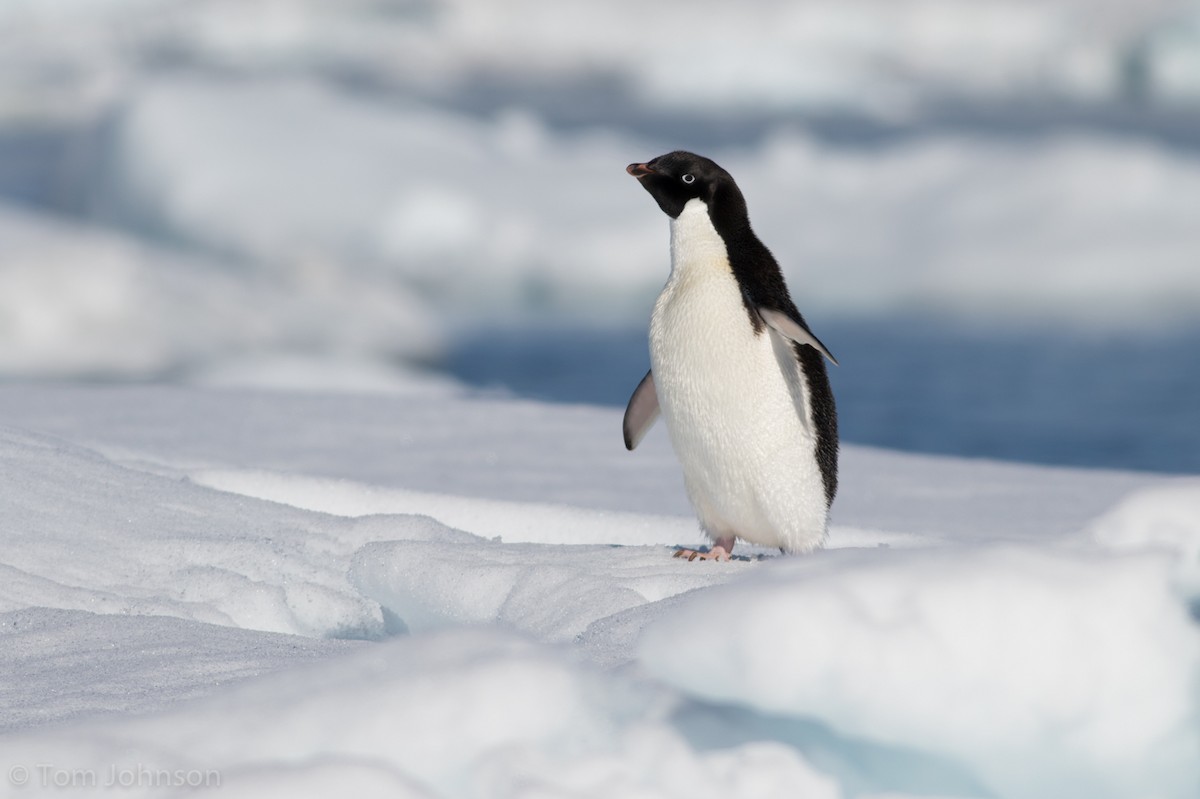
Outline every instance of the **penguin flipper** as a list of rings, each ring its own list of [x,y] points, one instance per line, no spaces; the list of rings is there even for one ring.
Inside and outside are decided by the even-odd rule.
[[[648,371],[631,396],[623,420],[623,430],[625,446],[630,452],[638,445],[660,414],[660,408],[652,372]]]
[[[779,311],[760,306],[758,311],[763,320],[770,328],[783,337],[800,344],[811,346],[828,359],[833,365],[838,365],[838,362],[821,341],[804,326],[800,324],[784,313]]]

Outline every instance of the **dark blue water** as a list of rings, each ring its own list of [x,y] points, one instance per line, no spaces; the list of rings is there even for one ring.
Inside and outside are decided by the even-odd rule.
[[[830,370],[839,410],[843,440],[895,449],[1051,464],[1200,474],[1200,329],[1170,334],[1083,334],[1044,330],[1000,333],[924,321],[886,321],[822,323],[819,334],[842,363]],[[645,329],[553,329],[491,330],[461,336],[449,359],[448,370],[471,385],[505,388],[518,395],[545,400],[623,406],[648,366]]]

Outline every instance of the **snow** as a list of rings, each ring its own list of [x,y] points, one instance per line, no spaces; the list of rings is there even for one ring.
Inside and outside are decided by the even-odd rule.
[[[173,796],[197,782],[235,795],[570,796],[810,796],[1189,797],[1195,792],[1200,726],[1200,637],[1189,609],[1200,506],[1192,480],[911,456],[847,446],[829,549],[802,558],[749,548],[733,563],[690,563],[671,558],[671,546],[699,541],[665,438],[656,430],[633,455],[622,449],[619,412],[475,396],[452,388],[393,395],[154,387],[0,385],[4,589],[0,617],[6,683],[0,695],[5,772],[46,791],[116,782],[134,795]]]
[[[164,477],[133,473],[55,440],[10,430],[0,431],[4,449],[3,474],[12,494],[7,498],[8,542],[14,549],[3,566],[8,575],[1,608],[12,611],[34,604],[111,613],[168,615],[212,623],[321,636],[361,637],[380,634],[378,610],[348,589],[343,572],[320,564],[349,544],[313,528],[297,538],[295,518],[255,519],[237,500],[216,511],[202,499],[208,492],[190,485],[171,493],[168,503],[162,501]],[[58,516],[86,520],[94,536],[83,542]],[[79,482],[103,487],[102,491],[80,492]],[[413,535],[422,535],[422,523],[416,522]]]
[[[460,328],[644,320],[666,273],[667,225],[622,168],[679,146],[700,151],[730,168],[809,318],[938,314],[1009,329],[1094,327],[1114,336],[1192,322],[1200,308],[1196,4],[1183,1],[892,0],[567,4],[384,0],[0,0],[0,744],[0,793],[181,796],[203,787],[226,796],[572,797],[1193,799],[1200,790],[1200,495],[1195,478],[1037,467],[845,447],[828,549],[803,558],[741,545],[732,563],[683,563],[671,550],[702,542],[661,424],[630,454],[622,448],[619,411],[479,395],[430,370]]]
[[[208,79],[151,81],[131,97],[115,131],[110,180],[99,189],[111,215],[126,226],[157,228],[180,240],[276,268],[298,261],[304,270],[347,272],[380,282],[402,280],[430,294],[468,305],[529,306],[541,291],[609,291],[649,283],[652,261],[642,253],[631,258],[621,247],[623,195],[611,189],[625,184],[628,147],[614,142],[543,137],[535,120],[513,115],[480,121],[413,102],[384,105],[365,101],[304,81],[253,81],[234,84]],[[563,204],[564,190],[579,200]]]
[[[1193,620],[1169,585],[1170,563],[1165,557],[1113,557],[1047,547],[986,546],[957,549],[834,552],[764,568],[754,581],[738,581],[674,609],[646,630],[640,653],[650,672],[706,700],[750,705],[764,712],[823,719],[845,734],[952,755],[1002,796],[1078,795],[1083,796],[1186,795],[1200,777],[1195,755],[1200,744],[1194,693],[1200,649]],[[703,634],[715,628],[727,631],[728,645],[712,648]]]
[[[1174,579],[1178,590],[1191,598],[1195,609],[1200,609],[1200,484],[1193,480],[1179,480],[1166,485],[1148,488],[1132,494],[1090,525],[1090,533],[1101,546],[1122,552],[1150,549],[1164,551],[1173,555],[1176,568]]]
[[[405,103],[385,107],[307,84],[275,81],[240,83],[170,79],[151,83],[132,97],[115,135],[114,177],[100,190],[123,225],[161,229],[180,239],[253,262],[344,270],[365,280],[402,280],[442,306],[485,320],[550,308],[600,317],[647,314],[647,299],[664,279],[665,225],[621,170],[624,163],[657,155],[663,148],[629,136],[552,135],[527,116],[475,119]],[[951,134],[925,137],[883,149],[846,149],[782,127],[755,149],[706,147],[704,152],[730,170],[747,194],[757,229],[783,261],[805,306],[840,314],[923,310],[1006,319],[1038,319],[1120,326],[1177,320],[1200,306],[1200,284],[1190,258],[1198,243],[1191,198],[1200,197],[1200,168],[1193,156],[1103,134],[1067,132],[1011,143]],[[328,155],[331,140],[355,157]],[[287,141],[262,158],[263,141]]]
[[[352,276],[338,276],[336,293],[314,278],[278,285],[252,273],[229,270],[221,262],[195,254],[183,254],[103,228],[74,224],[0,203],[0,368],[4,373],[54,377],[74,376],[141,377],[191,373],[197,382],[228,380],[249,353],[285,351],[317,345],[328,354],[350,352],[362,346],[415,360],[428,357],[439,349],[439,337],[412,296],[399,287],[383,293],[373,284],[356,286]],[[295,386],[301,374],[317,371],[292,368],[290,381],[282,374],[272,385]],[[367,372],[368,363],[355,370],[352,357],[331,379]],[[353,310],[356,305],[366,309],[361,315]]]
[[[511,542],[628,545],[650,543],[669,544],[691,530],[691,524],[666,515],[575,508],[569,505],[538,504],[390,489],[346,481],[265,472],[215,471],[193,472],[192,479],[202,485],[312,510],[344,516],[359,517],[378,514],[419,513],[435,517],[454,527],[472,530],[479,536]]]
[[[1114,97],[1136,89],[1125,72],[1127,60],[1136,55],[1148,60],[1150,98],[1179,102],[1195,96],[1195,75],[1172,64],[1190,35],[1190,5],[1176,0],[1096,4],[1082,0],[995,0],[966,4],[954,0],[756,1],[751,12],[712,1],[645,5],[624,0],[596,7],[563,7],[524,0],[499,8],[480,0],[449,0],[430,6],[399,0],[345,3],[333,8],[317,0],[212,0],[202,3],[173,0],[111,0],[102,4],[7,1],[0,6],[0,19],[23,21],[26,37],[11,37],[21,56],[33,53],[63,69],[91,60],[119,73],[138,69],[140,56],[172,57],[179,63],[229,71],[317,71],[336,68],[370,86],[400,87],[439,96],[481,85],[501,91],[535,79],[548,89],[603,80],[644,103],[706,109],[733,103],[748,106],[878,107],[896,114],[943,96],[1005,98],[1020,94],[1075,100]],[[760,58],[744,58],[749,48]]]
[[[759,0],[752,11],[719,3],[506,4],[502,10],[476,0],[321,3],[314,0],[110,0],[104,3],[6,1],[0,8],[0,318],[0,369],[13,376],[155,377],[224,385],[260,385],[259,365],[290,388],[335,386],[317,363],[339,363],[355,386],[389,391],[413,363],[427,363],[459,326],[540,318],[641,320],[665,274],[665,225],[621,168],[682,145],[728,166],[747,192],[758,230],[779,257],[810,316],[928,312],[1012,326],[1030,320],[1135,329],[1188,322],[1200,306],[1195,211],[1200,182],[1191,125],[1198,89],[1194,8],[1182,0],[1120,3],[929,0],[783,3]],[[842,137],[820,132],[840,119],[849,132]]]
[[[0,614],[0,629],[4,629],[3,671],[7,676],[0,697],[4,733],[83,719],[115,718],[161,711],[180,701],[206,695],[222,685],[296,667],[312,660],[355,652],[357,642],[324,638],[305,638],[153,615],[137,615],[29,606]]]

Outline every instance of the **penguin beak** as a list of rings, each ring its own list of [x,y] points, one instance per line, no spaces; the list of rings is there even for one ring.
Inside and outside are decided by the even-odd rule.
[[[635,163],[628,165],[626,169],[627,173],[639,179],[648,175],[655,174],[655,170],[646,163]]]

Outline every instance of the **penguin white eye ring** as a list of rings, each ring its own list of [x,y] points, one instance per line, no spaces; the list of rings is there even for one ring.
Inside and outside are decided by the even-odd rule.
[[[652,312],[649,334],[651,368],[631,395],[622,427],[627,449],[634,449],[660,414],[682,468],[686,491],[704,532],[713,542],[708,550],[679,549],[675,555],[690,560],[728,560],[738,539],[789,553],[804,553],[821,546],[826,539],[829,509],[836,492],[838,439],[836,412],[824,361],[837,362],[809,328],[791,299],[777,261],[751,230],[744,196],[730,175],[711,160],[680,150],[626,168],[671,219],[671,272]]]

